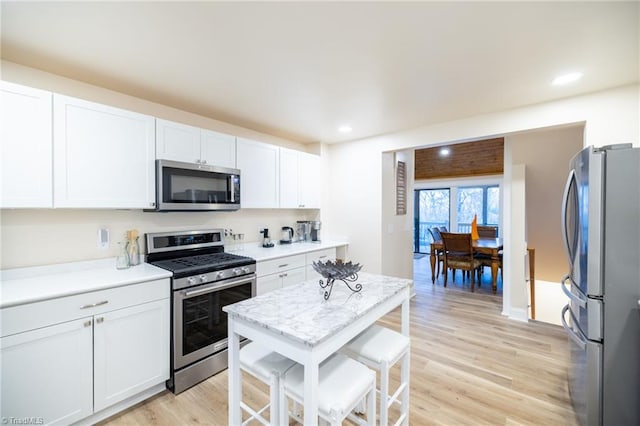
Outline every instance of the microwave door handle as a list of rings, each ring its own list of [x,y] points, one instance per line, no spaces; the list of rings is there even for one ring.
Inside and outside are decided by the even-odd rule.
[[[566,305],[562,310],[561,317],[562,326],[567,332],[569,336],[580,348],[583,352],[586,348],[587,342],[583,337],[578,335],[567,323],[565,317],[567,311],[569,311],[573,321],[575,322],[575,318],[573,314],[570,310],[570,305]]]
[[[228,189],[230,193],[230,202],[233,203],[235,202],[235,198],[234,179],[234,175],[230,175],[227,177],[228,183]]]
[[[570,300],[576,303],[582,308],[586,307],[586,300],[583,299],[578,296],[577,296],[571,291],[567,289],[566,281],[571,278],[570,277],[569,274],[565,275],[561,281],[561,286],[564,293]]]
[[[575,180],[575,170],[572,169],[569,174],[567,180],[564,190],[563,197],[561,219],[562,217],[561,226],[564,246],[569,260],[570,264],[573,264],[573,253],[571,253],[571,249],[567,227],[566,222],[567,221],[568,203],[570,202],[569,197],[570,190],[572,185]]]

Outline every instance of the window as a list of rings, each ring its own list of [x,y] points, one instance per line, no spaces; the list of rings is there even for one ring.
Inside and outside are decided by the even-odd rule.
[[[415,191],[414,240],[414,252],[426,253],[429,252],[432,240],[429,229],[433,227],[449,226],[450,210],[450,191],[447,187],[443,189],[424,189]]]
[[[493,186],[485,185],[484,186],[464,187],[458,188],[457,215],[458,232],[470,232],[471,224],[475,215],[477,215],[477,220],[479,225],[491,225],[498,226],[499,222],[500,201],[499,194],[499,187],[496,185]]]
[[[452,232],[470,232],[474,215],[477,215],[478,225],[500,226],[501,212],[500,185],[485,181],[487,185],[453,186],[442,188],[415,189],[414,218],[414,253],[429,253],[432,240],[429,228],[445,226]]]

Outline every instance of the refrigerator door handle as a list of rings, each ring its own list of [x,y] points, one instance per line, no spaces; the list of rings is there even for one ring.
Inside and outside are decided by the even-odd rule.
[[[569,195],[571,187],[576,178],[575,174],[575,170],[572,169],[569,173],[565,186],[563,196],[562,209],[561,218],[562,216],[561,226],[564,246],[570,263],[573,264],[574,255],[571,253],[571,249],[568,232],[566,224],[569,199]]]
[[[566,281],[570,279],[570,274],[566,274],[561,281],[561,286],[564,293],[570,300],[576,303],[579,307],[584,308],[586,307],[587,301],[577,296],[571,291],[567,289]],[[573,283],[573,280],[571,280],[571,283]]]
[[[587,341],[576,333],[567,323],[565,317],[567,310],[575,323],[576,320],[575,317],[571,311],[568,303],[562,310],[561,319],[562,325],[568,334],[571,339],[579,346],[582,351],[586,350]]]

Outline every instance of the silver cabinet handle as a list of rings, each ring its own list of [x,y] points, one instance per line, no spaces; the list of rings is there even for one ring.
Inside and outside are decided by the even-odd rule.
[[[91,326],[92,322],[93,321],[89,320],[87,322],[86,320],[83,324],[84,327],[88,327]]]
[[[200,159],[196,159],[195,161],[197,164],[201,163]]]
[[[288,266],[288,264],[282,264],[284,265],[279,265],[278,268],[282,268]]]
[[[95,307],[107,304],[109,300],[105,300],[105,301],[98,302],[93,304],[89,304],[81,306],[80,309],[86,309]]]
[[[322,259],[327,257],[327,255],[322,255],[324,256],[320,256],[319,259]]]
[[[104,319],[103,317],[99,317],[96,319],[96,323],[101,323],[105,320]]]

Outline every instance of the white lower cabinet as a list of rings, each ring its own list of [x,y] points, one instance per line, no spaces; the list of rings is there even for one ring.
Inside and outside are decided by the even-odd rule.
[[[306,276],[305,254],[288,256],[270,260],[257,262],[256,268],[257,282],[257,296],[286,286],[295,284],[304,281]]]
[[[0,418],[7,419],[42,418],[44,424],[69,424],[91,415],[93,411],[93,318],[88,317],[14,335],[0,338],[0,354],[1,360],[0,379],[1,389]]]
[[[312,263],[320,261],[325,262],[328,260],[335,261],[336,257],[336,248],[330,248],[311,252],[306,254],[306,263],[307,267],[306,274],[306,280],[315,279],[320,279],[323,277],[317,272],[313,268]]]
[[[69,424],[87,418],[119,403],[126,404],[126,400],[166,381],[169,376],[169,339],[170,317],[169,282],[165,279],[7,308],[1,310],[3,326],[0,341],[0,417],[4,419],[41,418],[44,424]]]
[[[167,379],[169,375],[169,303],[168,299],[148,303],[104,314],[95,318],[94,333],[94,408],[96,412],[123,400]]]
[[[256,268],[257,274],[257,296],[265,293],[291,285],[298,284],[304,281],[322,277],[312,268],[312,262],[317,261],[335,260],[336,256],[336,248],[329,248],[298,255],[283,257],[271,260],[257,262]]]

